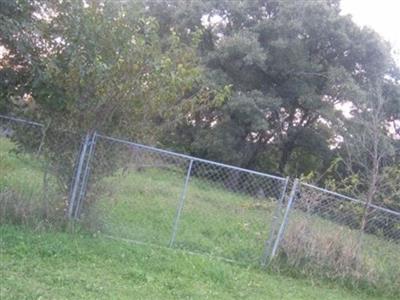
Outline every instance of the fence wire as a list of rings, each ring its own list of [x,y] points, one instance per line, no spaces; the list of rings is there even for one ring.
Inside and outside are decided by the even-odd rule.
[[[32,226],[61,226],[65,219],[66,206],[68,201],[66,192],[70,184],[76,153],[80,143],[80,135],[68,132],[61,132],[48,128],[42,124],[25,120],[19,118],[0,115],[0,223],[22,224]]]
[[[97,226],[97,230],[107,235],[137,241],[176,247],[193,252],[199,252],[242,262],[259,262],[271,233],[271,223],[275,209],[282,197],[286,183],[286,179],[208,161],[103,136],[98,136],[91,164],[91,172],[89,183],[88,198],[83,209],[81,219],[86,219]]]
[[[167,246],[170,239],[175,212],[179,197],[181,193],[188,163],[186,159],[148,150],[132,144],[122,143],[99,137],[96,142],[96,147],[90,165],[89,189],[82,210],[81,220],[90,222],[90,226],[94,226],[94,230],[110,236],[148,243],[159,244]]]
[[[352,278],[400,290],[400,213],[308,184],[262,173],[256,172],[92,133],[86,135],[53,128],[38,123],[0,115],[0,224],[9,223],[31,225],[55,225],[68,219],[77,219],[90,231],[139,243],[146,243],[179,248],[187,251],[206,254],[248,264],[273,262],[273,265],[304,273],[314,273],[319,276],[347,279]]]
[[[176,246],[186,250],[204,252],[242,262],[259,262],[262,256],[266,242],[270,237],[273,214],[284,192],[285,179],[251,173],[226,166],[215,165],[211,163],[194,160],[191,175],[176,242]]]
[[[400,213],[372,205],[368,206],[365,202],[342,195],[307,184],[301,183],[296,192],[286,231],[280,244],[278,258],[284,261],[287,267],[294,267],[302,273],[313,273],[335,278],[353,278],[377,284],[382,283],[389,284],[388,288],[400,287]]]

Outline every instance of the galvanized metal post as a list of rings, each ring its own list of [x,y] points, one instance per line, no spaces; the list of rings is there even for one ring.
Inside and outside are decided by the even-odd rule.
[[[72,183],[72,189],[69,201],[68,214],[68,218],[72,218],[73,216],[76,199],[78,189],[80,181],[82,169],[84,161],[86,155],[87,147],[89,140],[90,136],[91,135],[87,134],[83,143],[83,146],[81,151],[74,181]]]
[[[283,220],[280,227],[270,256],[270,262],[276,254],[276,252],[283,236],[288,220],[290,210],[294,201],[299,181],[297,180],[299,179],[295,179],[289,198],[288,202],[283,219]]]
[[[68,199],[71,199],[74,186],[74,184],[78,167],[79,161],[83,148],[84,144],[84,141],[83,138],[79,146],[79,149],[76,154],[74,160],[75,163],[74,164],[70,186],[69,188]]]
[[[172,247],[175,241],[180,217],[184,204],[189,181],[192,167],[193,163],[193,161],[191,158],[188,168],[185,180],[184,185],[178,205],[175,217],[173,226],[172,235],[169,245],[171,247]]]
[[[43,126],[42,128],[41,126],[41,140],[36,153],[36,156],[40,156],[42,149],[43,148],[46,136],[46,132],[47,128]]]
[[[81,208],[83,199],[84,199],[86,192],[87,184],[89,176],[90,168],[90,163],[92,156],[94,152],[96,142],[97,134],[98,133],[94,132],[89,141],[89,145],[88,154],[86,159],[80,187],[79,195],[77,199],[77,202],[74,214],[74,218],[78,218],[80,215]]]
[[[283,203],[287,190],[288,183],[289,181],[289,177],[286,177],[285,181],[284,182],[282,192],[275,210],[274,213],[268,238],[265,243],[265,245],[263,255],[261,259],[261,266],[265,266],[271,254],[272,247],[273,241],[276,236],[277,226],[278,228],[278,223],[280,219],[280,215]]]

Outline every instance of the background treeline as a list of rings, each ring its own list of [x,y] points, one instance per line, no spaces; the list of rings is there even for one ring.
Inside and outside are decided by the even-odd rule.
[[[390,45],[371,29],[358,27],[349,16],[341,16],[339,0],[305,1],[282,1],[264,0],[242,1],[216,0],[188,1],[156,0],[16,1],[0,0],[0,113],[22,115],[46,124],[46,133],[56,145],[59,138],[61,146],[46,146],[47,156],[54,160],[72,161],[74,143],[65,143],[65,136],[57,132],[83,133],[93,130],[171,149],[210,159],[283,176],[302,177],[340,192],[396,210],[400,210],[400,70],[392,58]]]

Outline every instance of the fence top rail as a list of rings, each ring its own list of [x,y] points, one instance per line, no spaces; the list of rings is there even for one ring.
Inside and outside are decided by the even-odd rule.
[[[278,180],[285,182],[289,179],[286,178],[256,171],[225,164],[212,161],[170,151],[161,149],[154,147],[136,143],[122,139],[107,136],[94,132],[95,136],[108,140],[118,142],[161,153],[168,154],[173,156],[200,162],[208,163],[217,166],[228,168],[233,170],[242,171],[247,173],[261,176]],[[357,203],[366,205],[366,202],[358,199],[354,198],[322,188],[316,186],[308,183],[300,182],[301,185],[326,193]],[[0,114],[0,119],[3,119],[27,124],[40,127],[44,127],[44,124],[39,123],[27,120]],[[371,203],[369,207],[400,217],[400,212],[385,208]]]
[[[326,189],[315,186],[314,185],[302,182],[301,185],[306,186],[313,189],[326,193],[345,199],[353,202],[358,203],[365,205],[367,203],[364,201],[340,194]],[[398,216],[400,216],[400,212],[395,211],[379,206],[375,205],[371,203],[370,205],[369,203],[369,207],[379,210]]]
[[[150,146],[139,144],[125,140],[111,137],[99,134],[95,135],[99,137],[108,140],[122,143],[153,151],[187,159],[199,162],[209,163],[210,164],[235,170],[240,171],[273,179],[284,181],[286,181],[286,178],[281,177],[268,174],[247,169],[225,164],[212,161],[191,156],[157,148]]]
[[[369,205],[369,206],[381,211],[387,212],[387,213],[395,215],[399,217],[400,217],[400,212],[395,211],[382,207],[372,204]]]
[[[44,125],[40,123],[35,122],[22,119],[8,116],[2,115],[0,113],[0,118],[5,119],[11,121],[13,121],[23,123],[40,127],[44,127]]]

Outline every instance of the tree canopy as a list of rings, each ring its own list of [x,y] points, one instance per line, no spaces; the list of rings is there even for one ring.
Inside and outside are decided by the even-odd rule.
[[[193,152],[247,167],[273,170],[283,174],[297,175],[326,167],[334,153],[331,149],[338,132],[332,126],[344,118],[340,108],[344,104],[350,102],[357,106],[364,105],[368,87],[381,81],[386,87],[385,98],[387,105],[388,120],[398,118],[399,96],[399,73],[390,54],[390,47],[382,38],[368,28],[360,28],[352,22],[351,18],[340,14],[339,1],[279,1],[262,0],[258,1],[191,1],[183,7],[179,1],[149,1],[149,14],[156,17],[164,27],[177,27],[184,33],[200,27],[204,28],[202,42],[199,49],[210,80],[220,84],[232,86],[233,94],[221,108],[208,110],[196,115],[182,132],[186,132]]]
[[[23,0],[15,2],[0,0],[0,42],[2,57],[0,64],[0,112],[30,114],[37,120],[61,129],[80,131],[95,130],[168,147],[203,157],[281,175],[301,176],[313,173],[323,180],[337,158],[348,159],[348,147],[357,143],[357,132],[362,132],[376,111],[376,98],[382,101],[376,128],[394,150],[390,166],[397,167],[399,152],[398,137],[387,129],[400,119],[400,72],[391,55],[390,45],[371,29],[358,27],[350,17],[341,14],[339,0],[297,1],[258,0],[250,1],[208,0],[173,0],[109,1],[103,0],[45,1]],[[391,174],[397,170],[381,166],[382,174]],[[350,175],[343,168],[342,175]],[[352,164],[353,171],[360,167]]]

